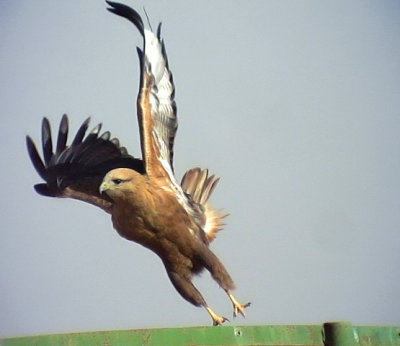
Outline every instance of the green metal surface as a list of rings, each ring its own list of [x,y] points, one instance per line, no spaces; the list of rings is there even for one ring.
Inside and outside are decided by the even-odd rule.
[[[208,327],[172,328],[133,330],[110,331],[64,334],[46,335],[0,339],[0,346],[80,346],[84,345],[115,346],[135,346],[139,345],[148,346],[181,346],[216,345],[220,346],[241,345],[289,346],[293,345],[300,346],[347,346],[351,345],[374,346],[400,346],[400,327],[355,327],[348,323],[326,323],[322,325],[317,325],[237,326]]]

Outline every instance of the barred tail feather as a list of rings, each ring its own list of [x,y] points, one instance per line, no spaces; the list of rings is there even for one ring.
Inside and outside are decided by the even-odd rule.
[[[204,223],[202,227],[207,237],[208,241],[213,241],[216,237],[217,232],[223,229],[225,224],[223,220],[228,214],[215,209],[208,201],[211,195],[220,180],[214,175],[209,176],[209,173],[207,169],[201,169],[197,167],[187,171],[182,179],[181,185],[184,192],[188,194],[192,197],[192,200],[202,208],[204,215]]]

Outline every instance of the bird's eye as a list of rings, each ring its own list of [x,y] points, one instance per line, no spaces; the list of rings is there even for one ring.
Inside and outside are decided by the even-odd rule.
[[[118,185],[122,183],[124,181],[121,179],[113,179],[112,182],[116,185]]]

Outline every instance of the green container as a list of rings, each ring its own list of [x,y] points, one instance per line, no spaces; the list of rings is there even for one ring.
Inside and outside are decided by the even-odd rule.
[[[253,326],[230,326],[208,327],[173,328],[109,331],[47,335],[0,339],[0,346],[81,346],[85,345],[96,346],[151,346],[196,346],[200,345],[205,346],[250,345],[281,346],[354,346],[389,346],[400,345],[400,327],[370,326],[353,326],[349,323],[341,322],[319,325],[283,325],[269,326],[265,325]]]

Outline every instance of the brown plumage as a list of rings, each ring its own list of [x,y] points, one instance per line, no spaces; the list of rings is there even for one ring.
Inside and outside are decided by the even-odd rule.
[[[224,266],[209,248],[209,243],[214,240],[218,231],[222,229],[226,215],[213,208],[208,200],[220,179],[197,167],[189,170],[178,185],[173,170],[173,144],[177,128],[176,106],[174,99],[174,86],[159,28],[156,34],[144,28],[142,20],[137,12],[122,4],[108,2],[110,11],[128,19],[138,28],[144,39],[144,50],[138,49],[141,67],[140,90],[137,103],[142,154],[143,160],[132,157],[107,131],[100,135],[101,124],[85,137],[89,119],[82,124],[71,144],[67,147],[68,119],[64,115],[60,123],[56,148],[53,152],[50,124],[46,118],[42,124],[42,139],[43,161],[32,140],[27,136],[27,147],[32,162],[38,173],[46,183],[35,185],[36,192],[46,196],[75,198],[95,205],[111,214],[114,227],[121,236],[142,245],[156,253],[162,261],[173,285],[183,298],[195,305],[204,307],[212,318],[214,325],[222,324],[227,318],[218,315],[210,308],[192,282],[193,276],[206,268],[215,280],[226,292],[234,307],[234,315],[244,314],[245,307],[250,304],[240,304],[232,294],[234,283]]]

